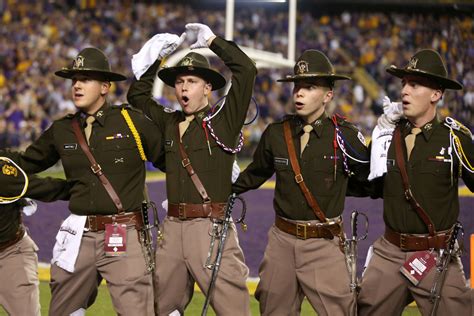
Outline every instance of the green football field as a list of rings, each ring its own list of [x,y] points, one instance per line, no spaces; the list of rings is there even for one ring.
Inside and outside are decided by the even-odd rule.
[[[111,315],[115,315],[109,294],[105,285],[101,285],[97,299],[94,305],[87,311],[87,315],[100,316]],[[201,311],[204,301],[204,297],[200,292],[195,292],[193,299],[186,310],[186,315],[201,315]],[[50,296],[49,286],[47,282],[40,282],[41,311],[42,315],[48,315],[48,307]],[[316,315],[307,301],[305,301],[302,307],[302,311],[301,315]],[[251,311],[252,315],[259,315],[258,307],[258,303],[252,295],[251,298]],[[408,307],[403,314],[403,316],[409,316],[420,315],[416,308]],[[0,315],[8,315],[0,306]],[[215,315],[211,310],[207,315]]]

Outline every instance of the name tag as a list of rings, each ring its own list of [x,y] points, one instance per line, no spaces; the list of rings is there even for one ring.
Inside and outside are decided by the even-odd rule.
[[[105,234],[104,249],[106,256],[122,256],[126,254],[126,244],[127,226],[124,224],[105,224]]]
[[[282,158],[276,157],[274,159],[274,164],[284,165],[288,165],[288,161],[290,161],[286,158]]]
[[[77,148],[77,143],[67,143],[69,144],[64,144],[63,147],[64,150],[76,150]]]
[[[387,163],[386,161],[387,166],[395,166],[395,160],[393,159],[387,159]]]
[[[173,145],[173,140],[165,140],[165,146],[172,147]]]

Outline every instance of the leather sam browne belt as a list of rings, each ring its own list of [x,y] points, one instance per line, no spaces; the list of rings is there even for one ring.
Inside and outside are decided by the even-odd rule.
[[[169,203],[168,210],[168,215],[171,216],[176,217],[182,220],[197,218],[206,218],[223,219],[226,207],[226,203],[207,203],[199,204],[181,203],[177,204],[173,203]]]
[[[85,223],[85,228],[91,230],[89,231],[95,232],[105,230],[105,224],[110,224],[114,223],[114,219],[117,224],[124,224],[128,226],[135,226],[136,229],[139,230],[143,228],[143,219],[141,211],[134,211],[136,212],[131,212],[119,214],[111,215],[91,215],[87,216],[86,225]]]
[[[317,238],[332,239],[335,237],[339,237],[341,233],[341,225],[339,221],[328,223],[319,223],[315,224],[305,223],[294,223],[286,220],[279,216],[276,216],[275,222],[275,226],[282,231],[291,235],[295,236],[299,239]]]
[[[400,248],[401,250],[408,251],[420,251],[432,249],[446,249],[450,238],[452,233],[452,229],[444,231],[437,232],[434,236],[427,235],[417,235],[401,233],[396,232],[387,226],[386,227],[384,236],[386,240]]]
[[[11,240],[7,241],[3,243],[0,243],[0,252],[4,251],[4,250],[13,245],[17,243],[23,238],[25,234],[25,230],[23,226],[23,225],[20,224],[18,230],[15,235],[15,237]]]

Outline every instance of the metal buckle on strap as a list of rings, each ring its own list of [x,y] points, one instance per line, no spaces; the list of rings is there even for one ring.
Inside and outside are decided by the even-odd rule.
[[[87,228],[91,231],[97,231],[97,220],[94,221],[96,225],[91,224],[93,223],[92,219],[93,215],[90,216],[87,216],[87,222],[88,226]]]
[[[304,240],[308,238],[307,235],[307,225],[305,224],[301,224],[297,223],[296,226],[296,236],[298,239],[302,239]]]
[[[400,234],[400,247],[402,250],[406,250],[407,249],[406,246],[407,248],[406,239],[406,235],[404,234]]]
[[[102,170],[100,165],[98,164],[93,164],[95,165],[91,165],[91,167],[90,167],[94,174],[96,174],[100,172],[102,171],[100,170]]]
[[[295,180],[298,185],[300,183],[303,182],[303,178],[302,174],[298,174],[295,176]]]
[[[178,218],[181,220],[185,220],[187,218],[186,215],[185,208],[185,204],[181,203],[179,203],[178,206]]]
[[[410,188],[404,191],[404,192],[406,200],[409,201],[412,199],[412,193]]]
[[[191,164],[190,159],[188,158],[183,158],[181,162],[183,167],[185,168]]]

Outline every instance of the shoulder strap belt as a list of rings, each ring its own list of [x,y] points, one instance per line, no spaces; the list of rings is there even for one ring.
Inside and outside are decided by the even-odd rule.
[[[427,226],[430,236],[435,236],[435,229],[434,224],[426,212],[416,200],[412,193],[410,186],[408,175],[406,169],[402,140],[400,126],[397,126],[394,132],[395,149],[396,159],[397,165],[400,170],[400,172],[405,191],[405,196],[407,200],[408,200],[412,207]]]
[[[91,164],[91,168],[93,172],[100,180],[102,184],[113,201],[119,213],[124,212],[123,206],[121,201],[119,197],[109,181],[103,172],[100,166],[96,161],[89,148],[82,133],[80,128],[79,123],[77,116],[72,119],[72,125],[74,133],[83,151]]]
[[[207,193],[207,192],[203,185],[198,176],[195,172],[193,168],[190,160],[187,154],[181,141],[179,141],[180,139],[179,128],[177,124],[177,136],[180,152],[181,157],[182,159],[181,163],[184,168],[185,168],[193,183],[195,187],[201,196],[205,204],[206,203],[210,203],[211,200]]]
[[[289,121],[287,119],[284,123],[284,131],[285,139],[289,155],[292,168],[295,175],[295,181],[299,186],[307,201],[307,202],[312,209],[318,219],[323,223],[327,221],[326,217],[319,206],[315,198],[309,190],[304,182],[304,181],[297,158],[294,145],[292,138]]]

